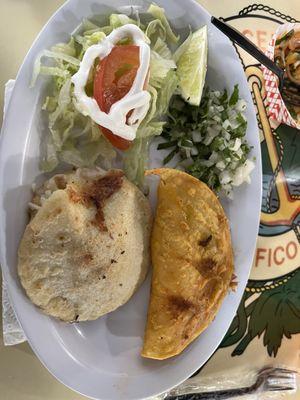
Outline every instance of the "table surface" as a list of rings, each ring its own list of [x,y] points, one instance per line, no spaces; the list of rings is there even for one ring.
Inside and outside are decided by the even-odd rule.
[[[0,52],[1,56],[0,71],[0,111],[3,107],[4,84],[9,78],[14,78],[23,59],[37,34],[52,14],[64,1],[60,0],[0,0]],[[2,326],[0,326],[0,386],[1,400],[81,400],[85,398],[77,394],[67,388],[54,379],[38,360],[27,343],[9,347],[4,347],[2,339]],[[216,15],[223,15],[226,8],[226,15],[230,15],[231,10],[236,11],[236,4],[230,0],[225,0],[221,2],[217,0],[204,0],[200,2],[212,13]],[[288,1],[283,4],[280,0],[259,1],[278,9],[287,14],[292,15],[296,11],[294,6],[297,2]],[[286,400],[299,400],[300,394],[286,396]],[[252,2],[239,0],[241,8]],[[2,117],[0,114],[0,124]]]

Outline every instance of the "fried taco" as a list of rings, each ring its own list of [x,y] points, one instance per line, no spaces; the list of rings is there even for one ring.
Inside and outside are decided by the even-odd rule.
[[[150,300],[142,356],[161,360],[174,356],[180,353],[207,328],[214,318],[229,288],[233,274],[233,256],[229,226],[225,213],[218,199],[208,186],[192,176],[178,170],[165,168],[147,171],[147,174],[153,174],[161,176],[158,191],[157,207],[151,242],[151,248],[153,271]]]

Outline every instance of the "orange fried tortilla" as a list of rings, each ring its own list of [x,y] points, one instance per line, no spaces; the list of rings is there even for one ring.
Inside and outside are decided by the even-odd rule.
[[[142,355],[144,357],[162,360],[176,355],[180,353],[207,328],[214,318],[229,288],[233,273],[233,256],[228,222],[222,206],[215,195],[206,185],[195,178],[183,172],[173,169],[164,168],[147,171],[147,175],[152,174],[159,175],[158,202],[151,242],[153,270],[150,301]]]

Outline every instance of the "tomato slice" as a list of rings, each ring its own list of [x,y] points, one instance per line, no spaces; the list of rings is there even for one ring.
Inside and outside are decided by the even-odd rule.
[[[139,59],[139,47],[134,45],[116,45],[112,50],[108,56],[100,60],[96,68],[94,80],[94,97],[102,111],[108,113],[112,105],[126,95],[132,86],[140,64]],[[129,148],[132,142],[115,135],[109,130],[103,127],[101,127],[102,132],[113,145],[121,150],[125,150]]]

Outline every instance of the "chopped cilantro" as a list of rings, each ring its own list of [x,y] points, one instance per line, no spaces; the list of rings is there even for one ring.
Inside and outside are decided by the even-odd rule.
[[[158,149],[170,149],[170,153],[164,158],[164,164],[170,162],[177,153],[180,157],[179,167],[184,167],[187,172],[204,182],[212,189],[217,192],[223,192],[230,196],[232,192],[232,187],[240,184],[234,177],[242,172],[244,180],[248,180],[248,176],[253,167],[253,162],[247,159],[251,149],[245,138],[247,127],[247,121],[243,113],[246,107],[246,101],[239,99],[238,85],[235,85],[233,92],[230,96],[225,89],[223,93],[205,88],[200,106],[193,106],[188,104],[179,96],[174,96],[169,107],[168,117],[162,135],[166,142],[158,144]]]
[[[232,106],[236,104],[239,98],[239,90],[238,85],[235,85],[234,88],[234,90],[229,100],[229,106]]]

